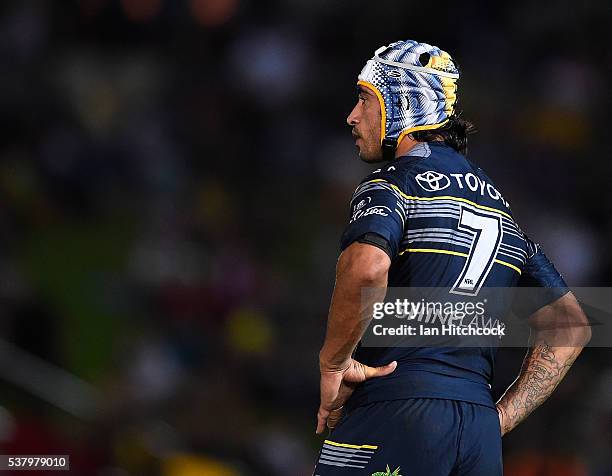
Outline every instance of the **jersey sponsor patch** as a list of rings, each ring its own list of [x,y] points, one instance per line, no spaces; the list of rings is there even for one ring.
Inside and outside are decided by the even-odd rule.
[[[456,185],[460,191],[466,189],[472,192],[478,192],[482,197],[487,196],[494,200],[499,200],[506,208],[510,208],[509,204],[495,187],[495,186],[473,173],[450,173],[449,175],[436,171],[430,170],[414,176],[416,183],[424,190],[430,192],[436,192],[444,190],[448,188],[452,185]]]
[[[428,171],[415,175],[415,179],[418,184],[425,190],[430,192],[434,192],[443,190],[449,187],[451,183],[449,177],[442,173],[434,171]]]

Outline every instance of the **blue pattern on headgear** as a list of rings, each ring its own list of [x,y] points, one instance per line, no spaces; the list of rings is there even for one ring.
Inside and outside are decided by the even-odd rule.
[[[385,123],[381,136],[381,141],[385,139],[400,142],[403,137],[411,132],[420,130],[435,129],[444,125],[453,113],[456,100],[457,80],[460,74],[448,53],[428,44],[407,40],[393,43],[376,50],[373,58],[368,61],[358,77],[358,84],[374,89],[381,102],[381,111]]]

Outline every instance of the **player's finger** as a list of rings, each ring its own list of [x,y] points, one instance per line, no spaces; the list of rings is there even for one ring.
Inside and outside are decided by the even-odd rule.
[[[343,415],[344,411],[343,412],[343,407],[341,407],[331,411],[327,419],[327,427],[331,429],[335,428],[338,422],[339,422]]]
[[[325,430],[328,417],[330,413],[329,411],[324,409],[323,407],[319,407],[319,410],[317,416],[317,425],[316,434],[320,434]]]
[[[365,373],[366,379],[385,376],[391,373],[396,369],[397,365],[397,361],[393,361],[388,364],[378,367],[373,367],[365,366]]]

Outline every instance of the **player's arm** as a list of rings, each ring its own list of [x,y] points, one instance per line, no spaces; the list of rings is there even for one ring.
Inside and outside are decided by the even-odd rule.
[[[543,307],[532,315],[529,320],[532,331],[532,345],[526,355],[518,377],[509,387],[497,404],[500,420],[502,435],[511,431],[548,398],[564,377],[590,338],[591,334],[588,319],[572,293],[568,292],[550,304]]]
[[[329,311],[325,341],[320,353],[320,367],[330,371],[343,369],[347,367],[353,352],[370,322],[371,318],[362,307],[362,299],[361,292],[363,288],[387,288],[387,276],[391,261],[387,254],[377,247],[359,242],[355,242],[342,252],[337,263],[336,274],[336,281]]]
[[[321,433],[327,425],[332,429],[339,417],[339,410],[349,398],[357,384],[373,377],[386,375],[394,371],[397,364],[393,362],[381,367],[372,368],[352,359],[353,352],[371,321],[371,306],[374,301],[382,301],[386,292],[387,281],[392,259],[396,256],[403,234],[406,216],[398,189],[401,181],[397,183],[393,175],[379,169],[364,180],[357,188],[352,197],[350,219],[340,241],[341,253],[336,270],[336,280],[329,312],[325,341],[319,355],[321,379],[320,383],[321,401],[317,417],[317,433]],[[364,288],[377,289],[367,293],[361,294]],[[397,168],[391,168],[397,173]],[[366,295],[369,302],[365,302]]]
[[[391,262],[389,256],[381,249],[370,244],[354,242],[343,251],[337,263],[336,280],[329,312],[325,341],[319,355],[321,378],[321,403],[318,414],[317,434],[325,429],[330,413],[341,407],[351,394],[355,384],[377,376],[387,375],[395,369],[395,361],[383,367],[372,368],[356,361],[350,357],[371,321],[371,313],[367,312],[371,303],[363,302],[361,292],[363,288],[379,288],[383,296],[386,288],[388,272]],[[372,300],[378,298],[373,293]]]

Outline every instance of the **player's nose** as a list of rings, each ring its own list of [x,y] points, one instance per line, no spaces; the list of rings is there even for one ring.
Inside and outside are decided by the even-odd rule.
[[[359,123],[359,121],[357,111],[357,107],[356,105],[348,116],[346,121],[348,125],[352,127]]]

